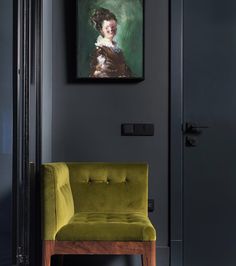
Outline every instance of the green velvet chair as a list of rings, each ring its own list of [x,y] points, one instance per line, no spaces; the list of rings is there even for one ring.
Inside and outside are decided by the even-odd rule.
[[[121,255],[140,254],[142,258],[142,266],[152,266],[156,265],[156,232],[148,217],[148,168],[146,164],[96,163],[49,163],[42,166],[42,227],[43,249],[43,266],[50,266],[51,256],[55,254],[61,255],[66,254],[117,254]]]

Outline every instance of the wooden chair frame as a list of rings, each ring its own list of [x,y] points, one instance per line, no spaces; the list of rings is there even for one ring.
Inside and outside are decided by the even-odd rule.
[[[54,255],[78,254],[91,255],[99,254],[108,255],[141,255],[142,261],[142,266],[156,266],[156,241],[129,241],[125,242],[113,241],[65,241],[43,240],[43,257],[42,266],[51,266],[51,256]]]

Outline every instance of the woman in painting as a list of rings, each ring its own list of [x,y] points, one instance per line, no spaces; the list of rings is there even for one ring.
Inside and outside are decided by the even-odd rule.
[[[117,19],[115,15],[107,9],[103,8],[98,8],[94,13],[91,18],[91,20],[95,27],[98,32],[100,33],[95,44],[96,48],[92,56],[90,67],[90,77],[97,78],[130,78],[132,75],[130,68],[127,65],[122,51],[114,40],[114,38],[117,32]]]

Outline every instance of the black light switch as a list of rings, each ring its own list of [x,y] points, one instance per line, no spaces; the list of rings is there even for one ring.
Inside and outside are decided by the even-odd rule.
[[[129,136],[135,135],[134,134],[134,125],[132,124],[122,124],[121,131],[122,131],[122,135]]]
[[[121,135],[124,136],[153,136],[154,134],[154,125],[152,124],[143,123],[135,124],[130,124],[126,123],[128,124],[122,124],[121,127]]]

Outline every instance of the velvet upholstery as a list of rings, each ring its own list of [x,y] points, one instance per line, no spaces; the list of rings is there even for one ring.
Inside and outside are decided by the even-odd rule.
[[[138,241],[151,241],[156,239],[156,232],[147,215],[148,187],[148,168],[146,164],[94,163],[50,163],[42,165],[42,207],[43,225],[42,236],[44,240],[55,240],[70,241],[85,240]]]
[[[90,241],[94,240],[95,241],[99,240],[106,241],[144,241],[155,240],[155,231],[151,223],[147,217],[141,213],[103,213],[79,212],[73,216],[69,223],[64,226],[57,232],[56,236],[56,240],[70,241],[74,241],[83,240]]]
[[[69,221],[74,214],[74,204],[70,185],[69,176],[69,171],[67,165],[64,163],[55,163],[51,164],[45,164],[42,168],[42,198],[42,217],[43,219],[42,224],[43,240],[50,240],[55,239],[55,235],[59,229]]]

